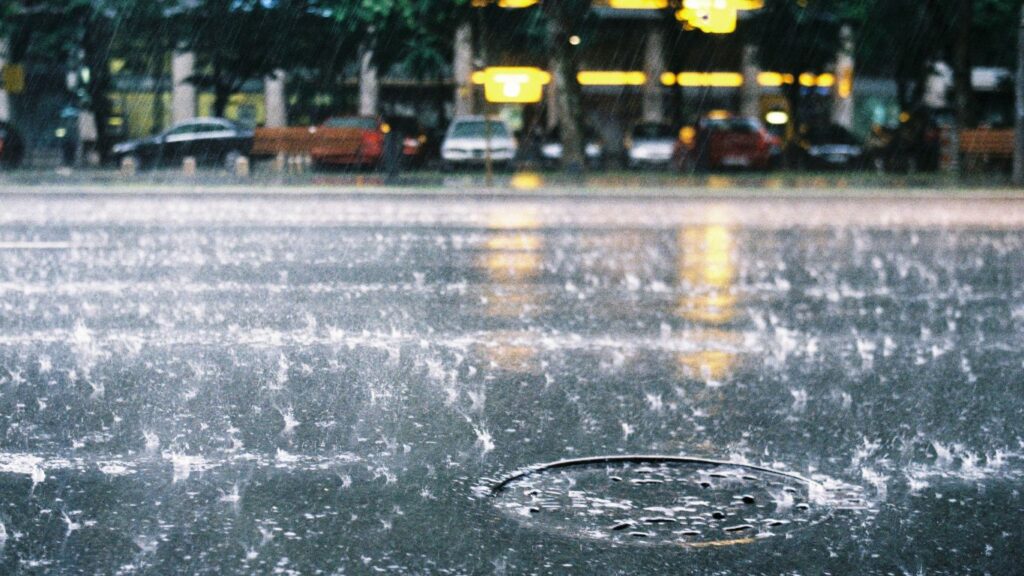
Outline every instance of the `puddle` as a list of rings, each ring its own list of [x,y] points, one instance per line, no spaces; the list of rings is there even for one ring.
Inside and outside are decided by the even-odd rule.
[[[574,537],[611,541],[616,544],[673,545],[695,548],[740,545],[805,529],[825,521],[836,509],[853,506],[859,501],[855,490],[838,491],[819,482],[793,474],[750,465],[684,457],[643,456],[610,456],[560,461],[526,468],[489,485],[486,489],[498,509],[528,527]]]

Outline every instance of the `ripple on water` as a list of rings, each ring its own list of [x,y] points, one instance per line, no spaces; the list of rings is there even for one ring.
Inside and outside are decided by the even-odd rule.
[[[859,499],[859,489],[833,482],[823,483],[792,474],[749,465],[690,458],[643,456],[615,456],[563,461],[527,468],[481,489],[501,511],[528,527],[574,537],[603,540],[621,544],[665,544],[696,548],[745,544],[773,536],[786,535],[824,522],[835,511]]]

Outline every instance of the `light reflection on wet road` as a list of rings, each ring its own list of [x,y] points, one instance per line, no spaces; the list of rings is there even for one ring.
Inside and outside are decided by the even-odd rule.
[[[0,218],[0,573],[650,573],[1013,574],[1024,547],[1020,488],[1024,469],[1024,202],[971,200],[755,200],[381,199],[302,195],[243,199],[217,196],[3,198]],[[480,493],[486,480],[535,463],[583,456],[634,453],[685,455],[745,462],[798,474],[843,497],[826,521],[773,538],[760,520],[797,514],[781,492],[739,524],[758,534],[728,548],[696,549],[665,542],[637,544],[595,529],[621,520],[588,475],[588,492],[549,495],[552,502],[594,502],[575,536],[563,513],[518,522]],[[661,515],[690,510],[656,505]]]

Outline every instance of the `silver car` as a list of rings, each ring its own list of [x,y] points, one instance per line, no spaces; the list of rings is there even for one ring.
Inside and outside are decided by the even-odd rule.
[[[499,166],[510,167],[517,156],[518,145],[509,128],[503,121],[493,119],[487,120],[481,116],[456,117],[449,127],[441,147],[441,157],[445,167],[473,165],[481,165],[486,161],[488,149],[492,162]]]
[[[671,163],[678,137],[676,131],[666,124],[654,123],[638,123],[631,131],[624,143],[627,167],[632,168],[647,166],[667,167]]]

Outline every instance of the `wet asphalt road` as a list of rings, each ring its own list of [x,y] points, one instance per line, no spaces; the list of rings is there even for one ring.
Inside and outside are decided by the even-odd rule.
[[[0,574],[129,574],[1019,574],[1024,532],[1024,202],[1005,200],[607,200],[503,198],[355,198],[327,195],[66,196],[0,198]],[[534,475],[496,496],[489,488],[522,467],[568,458],[639,453],[694,456],[761,467],[732,469],[603,464]]]

